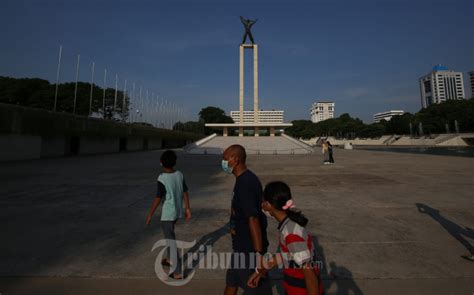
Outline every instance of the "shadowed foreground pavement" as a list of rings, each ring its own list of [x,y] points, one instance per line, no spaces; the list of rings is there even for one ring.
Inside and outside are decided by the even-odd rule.
[[[336,149],[336,165],[321,165],[322,155],[249,156],[249,165],[264,183],[273,180],[284,180],[291,186],[296,204],[310,219],[309,229],[315,236],[319,258],[324,266],[322,271],[329,294],[472,294],[474,290],[474,263],[459,257],[468,254],[474,243],[474,199],[471,194],[474,189],[474,158],[465,158]],[[159,167],[159,151],[2,163],[0,170],[0,229],[2,236],[0,247],[0,294],[120,294],[193,293],[220,294],[224,286],[225,269],[197,269],[193,281],[184,287],[168,287],[155,277],[154,267],[156,252],[151,252],[152,245],[162,237],[157,215],[149,228],[145,228],[145,216],[154,195]],[[220,158],[212,155],[179,155],[178,169],[183,171],[190,189],[193,218],[190,223],[180,222],[177,226],[177,237],[185,241],[196,241],[198,245],[210,245],[215,253],[230,252],[231,242],[225,226],[228,220],[233,178],[220,172]],[[269,224],[270,251],[276,250],[276,223],[272,220]],[[280,275],[276,271],[272,277],[278,279]]]

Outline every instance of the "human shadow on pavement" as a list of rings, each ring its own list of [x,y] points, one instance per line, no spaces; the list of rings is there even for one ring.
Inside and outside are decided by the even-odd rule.
[[[440,211],[429,206],[425,204],[420,203],[416,203],[417,208],[420,213],[427,214],[440,224],[443,228],[457,240],[466,248],[470,256],[463,255],[462,257],[466,259],[472,260],[472,257],[474,257],[474,246],[465,238],[474,239],[474,230],[470,228],[466,227],[464,228],[450,220],[440,214]]]
[[[197,241],[195,245],[188,250],[183,257],[183,265],[187,267],[184,271],[184,276],[187,276],[194,270],[201,260],[205,258],[208,253],[206,252],[208,248],[207,247],[211,247],[221,238],[227,234],[229,234],[230,228],[229,223],[227,223],[219,228],[203,236]],[[192,259],[192,262],[189,262],[188,259]]]
[[[346,267],[338,265],[334,262],[331,262],[328,266],[323,248],[319,242],[318,237],[313,235],[312,239],[314,247],[314,251],[315,259],[320,271],[320,275],[324,290],[324,294],[329,295],[347,295],[351,294],[356,295],[361,295],[364,294],[353,279],[352,274]],[[286,294],[281,283],[283,278],[282,269],[275,269],[270,272],[270,277],[272,281],[272,287],[276,289],[277,293],[280,295]],[[327,292],[334,284],[336,287],[336,292]],[[277,253],[280,249],[278,246]]]
[[[363,293],[354,280],[351,271],[347,268],[341,265],[338,265],[334,262],[329,262],[329,267],[326,259],[323,248],[319,242],[317,235],[312,237],[315,250],[315,254],[316,260],[320,269],[320,273],[324,286],[324,294],[331,295],[347,295],[351,294],[356,295],[362,295]],[[329,290],[334,284],[336,287],[336,292],[329,292]]]
[[[336,293],[326,293],[328,294],[347,295],[351,294],[356,295],[362,295],[363,293],[359,286],[355,282],[353,278],[352,274],[346,267],[337,265],[335,262],[330,262],[330,270],[331,270],[329,274],[331,278],[329,281],[329,285],[325,288],[326,290],[330,288],[332,284],[337,284],[337,289]]]

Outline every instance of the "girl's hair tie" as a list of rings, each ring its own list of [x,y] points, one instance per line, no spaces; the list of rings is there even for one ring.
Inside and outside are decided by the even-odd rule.
[[[290,198],[282,208],[284,210],[286,210],[290,208],[294,208],[295,207],[293,203],[293,200],[291,199]]]

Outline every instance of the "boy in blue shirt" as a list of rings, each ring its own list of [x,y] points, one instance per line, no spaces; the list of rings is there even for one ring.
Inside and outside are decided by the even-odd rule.
[[[172,241],[176,241],[175,230],[175,225],[178,219],[184,216],[188,222],[191,217],[188,189],[183,175],[180,171],[174,170],[177,158],[175,151],[167,150],[161,156],[160,160],[163,171],[159,176],[157,182],[157,195],[151,206],[149,213],[146,220],[146,225],[150,225],[152,216],[163,198],[163,205],[161,217],[161,221],[164,238]],[[177,264],[173,272],[169,277],[176,279],[183,279],[181,260],[175,243],[168,248],[168,259],[162,260],[162,265],[171,266],[172,262]],[[176,262],[170,260],[173,257],[177,257]]]

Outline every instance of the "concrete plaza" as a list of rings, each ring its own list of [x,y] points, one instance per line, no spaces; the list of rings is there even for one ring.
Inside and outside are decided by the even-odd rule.
[[[335,150],[336,165],[322,165],[322,154],[304,155],[250,155],[248,165],[265,183],[272,180],[284,180],[291,186],[296,204],[311,219],[308,228],[315,237],[319,258],[324,264],[322,271],[329,294],[472,294],[474,290],[474,263],[461,258],[474,243],[474,158],[466,158],[353,150]],[[2,235],[0,246],[0,294],[188,294],[221,294],[224,287],[225,269],[197,269],[193,280],[185,287],[168,287],[155,277],[154,265],[157,252],[151,252],[152,245],[162,237],[157,215],[149,228],[145,227],[145,216],[154,197],[161,151],[127,153],[2,163],[0,167],[0,231]],[[221,172],[219,155],[192,155],[179,153],[178,168],[184,172],[190,190],[193,219],[190,223],[180,222],[177,226],[177,238],[186,241],[197,241],[198,245],[213,245],[213,252],[230,252],[231,240],[226,228],[234,178]],[[269,224],[270,251],[276,250],[276,222],[272,220]],[[278,273],[273,273],[274,281],[278,286]]]

